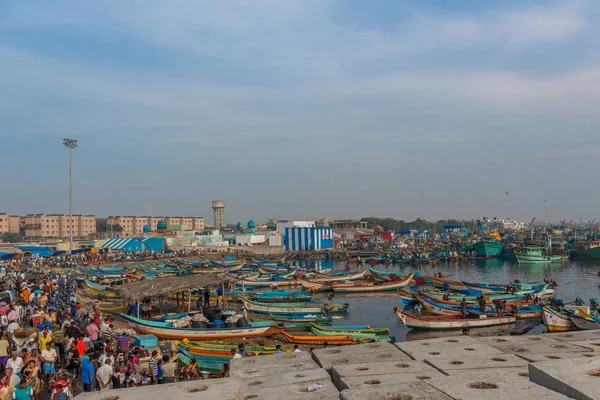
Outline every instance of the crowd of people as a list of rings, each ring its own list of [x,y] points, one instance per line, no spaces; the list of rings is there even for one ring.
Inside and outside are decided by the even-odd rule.
[[[53,400],[67,400],[79,391],[105,390],[174,381],[179,365],[167,356],[158,357],[158,351],[149,351],[142,346],[135,347],[133,337],[115,331],[113,316],[102,316],[97,306],[86,307],[76,299],[76,284],[69,273],[62,274],[45,267],[82,262],[77,256],[68,260],[62,260],[57,257],[49,259],[32,259],[8,262],[2,265],[3,276],[0,281],[0,382],[0,400],[15,399],[35,399],[46,390]]]

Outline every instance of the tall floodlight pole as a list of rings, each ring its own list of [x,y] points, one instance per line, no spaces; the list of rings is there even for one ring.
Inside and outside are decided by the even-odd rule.
[[[73,229],[72,206],[72,153],[73,149],[77,147],[77,140],[70,138],[63,139],[63,143],[69,150],[69,214],[70,220],[69,224],[70,228],[69,227],[70,233],[70,242],[69,253],[72,254],[73,248]]]

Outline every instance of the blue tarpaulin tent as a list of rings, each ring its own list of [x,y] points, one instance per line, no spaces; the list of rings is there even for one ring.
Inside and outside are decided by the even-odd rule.
[[[165,248],[165,242],[164,238],[113,238],[108,240],[100,246],[100,249],[108,249],[126,252],[134,252],[149,251],[162,252]]]
[[[14,246],[17,248],[23,251],[24,252],[31,252],[33,256],[46,257],[50,257],[53,253],[53,249],[45,247],[31,246]]]

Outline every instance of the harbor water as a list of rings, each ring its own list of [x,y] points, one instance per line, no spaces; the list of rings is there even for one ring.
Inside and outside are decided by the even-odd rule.
[[[555,290],[556,297],[566,302],[574,301],[578,296],[588,304],[590,298],[600,298],[600,262],[572,262],[549,264],[527,265],[508,262],[498,259],[488,259],[486,260],[471,260],[459,262],[440,262],[436,264],[395,264],[387,265],[377,264],[374,268],[394,272],[404,273],[419,272],[423,277],[441,272],[444,277],[454,280],[507,284],[518,280],[522,283],[537,283],[547,279],[556,280],[559,286]],[[374,327],[390,327],[390,334],[398,341],[425,338],[428,333],[411,331],[402,324],[393,309],[403,306],[396,291],[385,294],[367,294],[335,295],[333,301],[350,303],[349,313],[341,319],[334,319],[333,325],[370,325]],[[332,267],[336,270],[345,270],[346,262],[324,262],[317,262],[316,268]],[[357,271],[357,264],[351,264],[351,270]],[[360,269],[369,268],[368,264],[363,264]]]

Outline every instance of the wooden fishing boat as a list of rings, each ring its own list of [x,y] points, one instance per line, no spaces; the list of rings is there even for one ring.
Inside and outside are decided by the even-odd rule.
[[[490,302],[494,300],[522,300],[526,299],[528,293],[530,298],[547,296],[554,293],[554,290],[549,288],[547,284],[544,285],[534,286],[532,290],[525,290],[514,293],[505,293],[495,292],[485,293],[484,296],[486,302]],[[447,294],[449,300],[460,301],[464,298],[469,302],[477,302],[479,294],[484,294],[480,291],[474,290],[467,290],[466,293],[478,293],[476,294],[468,294],[453,292],[448,292],[437,290],[420,291],[419,293],[424,294],[433,299],[443,299],[444,295]]]
[[[417,316],[404,312],[396,307],[394,310],[405,326],[412,329],[435,330],[459,330],[465,328],[471,329],[476,328],[503,325],[515,323],[517,316],[512,316],[477,318],[463,318],[459,316]]]
[[[328,336],[304,336],[292,335],[282,330],[281,334],[288,342],[298,344],[318,345],[322,345],[326,343],[329,345],[344,345],[357,344],[360,342],[355,338],[353,338],[346,335]]]
[[[435,315],[454,316],[461,316],[461,306],[453,303],[452,304],[448,304],[433,300],[419,295],[415,295],[416,298],[423,307],[430,313]],[[518,318],[528,318],[540,316],[541,311],[541,307],[536,305],[529,305],[518,308],[517,312]],[[481,313],[480,307],[477,305],[467,305],[467,312],[477,314]],[[486,307],[485,315],[490,316],[494,316],[498,314],[494,306],[488,305]],[[507,314],[511,313],[511,309],[504,309]]]
[[[328,337],[333,336],[347,336],[352,338],[361,339],[369,339],[375,341],[379,339],[375,333],[371,332],[352,332],[340,331],[336,332],[328,331],[322,331],[318,329],[313,326],[310,330],[314,335],[319,336],[324,336]]]
[[[367,270],[364,270],[357,273],[337,276],[338,275],[326,275],[316,274],[315,277],[310,279],[310,282],[323,283],[331,282],[335,282],[354,281],[363,279],[366,274]]]
[[[257,293],[252,296],[248,296],[254,301],[265,302],[265,303],[270,302],[310,302],[312,298],[312,294],[307,292],[301,291],[281,291],[269,291],[261,292]]]
[[[375,283],[371,282],[356,282],[353,284],[339,284],[335,283],[331,285],[334,293],[372,293],[388,291],[394,291],[400,288],[407,287],[413,278],[414,274],[411,274],[402,281],[394,282]]]
[[[597,320],[590,315],[586,313],[582,310],[577,309],[572,311],[568,310],[565,313],[573,324],[580,330],[596,330],[600,329],[600,325]]]
[[[576,330],[577,328],[573,322],[566,315],[555,309],[548,306],[542,306],[542,319],[544,323],[547,327],[549,332],[562,332]]]
[[[377,269],[370,267],[369,271],[374,278],[384,281],[399,281],[405,279],[408,275],[406,274],[390,272],[391,271],[385,271]],[[418,272],[415,272],[413,278],[413,282],[418,285],[423,285],[427,283],[426,278],[421,277]]]
[[[411,305],[416,304],[419,302],[418,301],[412,292],[407,291],[403,289],[397,289],[398,293],[404,305]]]
[[[99,306],[99,311],[103,314],[116,314],[121,313],[127,311],[128,306],[124,305],[119,305],[121,306],[112,306],[114,307],[106,306]]]
[[[226,340],[236,338],[245,338],[266,337],[275,335],[281,332],[280,328],[275,325],[254,327],[252,322],[249,327],[241,328],[174,328],[171,323],[148,321],[130,316],[122,313],[118,315],[125,320],[136,332],[146,334],[152,334],[161,339],[181,340],[185,339],[192,340]]]
[[[468,290],[467,286],[463,282],[451,280],[444,278],[429,277],[425,277],[428,283],[440,288],[444,289],[446,284],[450,289],[458,291],[463,290]]]
[[[325,316],[321,313],[317,314],[281,314],[277,314],[269,313],[269,316],[274,320],[280,322],[303,323],[308,323],[312,322],[321,323],[331,323],[333,317],[329,316]]]
[[[88,295],[94,298],[100,299],[111,298],[115,299],[120,297],[120,295],[114,292],[110,291],[101,291],[84,286],[83,288]]]
[[[302,279],[298,279],[296,282],[300,285],[306,290],[313,292],[321,292],[330,291],[331,289],[331,285],[326,283],[314,282],[311,280]]]
[[[205,345],[204,343],[194,342],[190,342],[185,339],[180,342],[175,340],[174,344],[178,347],[183,347],[186,351],[195,356],[211,358],[232,358],[231,349],[237,349],[237,345],[220,345],[223,347],[214,347],[210,345]],[[254,346],[245,346],[247,351],[253,356],[272,354],[276,351],[276,347]]]
[[[109,271],[105,271],[93,270],[85,269],[81,267],[79,267],[80,272],[81,272],[86,275],[94,276],[109,277],[121,277],[124,273],[124,271],[119,270],[117,271],[113,270]]]
[[[338,332],[342,331],[345,332],[368,333],[372,333],[378,335],[387,335],[391,332],[389,328],[373,328],[369,325],[355,326],[324,326],[313,323],[310,325],[320,331],[329,332]]]
[[[255,302],[242,297],[242,301],[247,311],[262,314],[321,314],[325,306],[321,305],[307,306],[311,303],[281,303],[279,304]],[[288,306],[284,306],[283,304],[292,304]]]
[[[231,358],[212,358],[206,357],[196,356],[187,351],[185,347],[180,345],[178,348],[179,354],[179,362],[184,365],[189,365],[193,358],[196,362],[198,370],[202,372],[215,373],[219,373],[225,363],[230,363]]]

